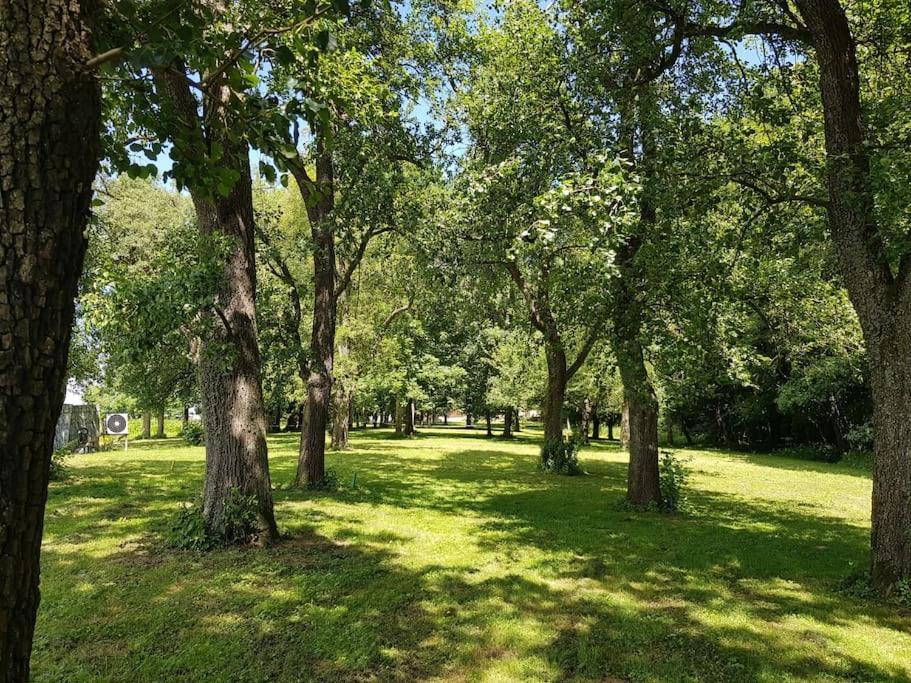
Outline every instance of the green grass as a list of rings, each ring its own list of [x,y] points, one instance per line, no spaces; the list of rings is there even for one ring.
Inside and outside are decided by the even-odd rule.
[[[352,450],[327,457],[344,484],[336,493],[276,490],[276,513],[287,540],[272,549],[236,548],[206,554],[161,550],[161,538],[179,503],[195,498],[202,485],[203,449],[183,447],[176,439],[71,459],[68,479],[51,485],[43,554],[42,596],[32,670],[36,681],[515,680],[672,681],[911,680],[911,613],[847,598],[836,590],[839,580],[866,563],[871,483],[866,472],[837,465],[715,451],[694,451],[689,514],[672,516],[624,511],[625,455],[610,444],[586,448],[581,461],[589,475],[570,479],[537,472],[535,435],[525,431],[514,441],[483,438],[481,432],[452,428],[423,431],[417,439],[397,441],[386,430],[354,432]],[[297,435],[282,435],[269,439],[273,481],[280,485],[292,481]]]

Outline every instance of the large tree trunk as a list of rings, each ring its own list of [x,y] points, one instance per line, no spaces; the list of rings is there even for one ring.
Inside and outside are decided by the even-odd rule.
[[[796,5],[810,33],[819,66],[827,154],[828,220],[842,276],[862,326],[871,368],[871,386],[874,405],[875,457],[873,481],[871,577],[878,592],[891,595],[901,581],[911,579],[911,410],[911,254],[907,249],[899,261],[897,278],[893,273],[876,220],[868,154],[863,125],[856,48],[844,10],[836,0],[796,0]]]
[[[592,411],[592,440],[600,440],[600,434],[601,418],[598,406],[596,404]]]
[[[641,321],[638,303],[635,299],[635,294],[624,281],[626,275],[622,275],[616,291],[614,323],[615,340],[614,349],[624,388],[624,413],[628,435],[629,463],[627,489],[627,500],[638,505],[660,503],[658,439],[658,403],[645,364],[639,336]]]
[[[562,442],[563,434],[562,412],[568,380],[566,356],[561,346],[548,342],[545,347],[547,364],[547,380],[542,413],[544,429],[545,453],[548,446],[554,443]]]
[[[165,427],[165,416],[164,409],[160,409],[157,413],[157,429],[155,438],[160,439],[166,438]]]
[[[326,431],[332,394],[333,371],[337,313],[335,236],[329,216],[333,208],[333,161],[330,153],[324,150],[320,137],[317,161],[317,184],[319,195],[314,195],[309,179],[299,173],[296,177],[304,199],[308,204],[308,213],[311,229],[314,275],[314,299],[310,351],[309,372],[307,378],[307,399],[302,430],[296,480],[299,485],[310,485],[320,483],[325,478],[325,453]]]
[[[143,411],[142,418],[142,429],[140,439],[151,439],[151,411]]]
[[[517,407],[514,412],[514,425],[513,429],[517,433],[521,431],[520,415],[520,411]]]
[[[506,407],[504,415],[504,426],[502,434],[504,438],[512,438],[513,420],[514,409],[511,407]]]
[[[75,0],[3,0],[0,4],[0,260],[0,681],[27,681],[39,592],[39,558],[54,430],[62,406],[75,295],[86,245],[84,234],[99,155],[100,95],[95,76],[82,66],[91,56],[87,9]]]
[[[209,316],[209,333],[200,340],[197,356],[197,369],[206,434],[206,466],[203,496],[203,513],[209,530],[220,530],[223,526],[225,503],[233,489],[256,498],[257,504],[257,532],[261,542],[268,543],[277,538],[267,454],[265,411],[261,379],[261,364],[256,321],[256,278],[252,189],[248,145],[227,132],[234,124],[227,109],[232,93],[224,86],[209,103],[205,126],[200,119],[198,102],[188,87],[183,65],[175,62],[170,69],[156,71],[155,76],[163,100],[185,128],[175,132],[175,139],[193,140],[205,150],[214,141],[224,150],[218,165],[235,170],[239,177],[227,195],[213,194],[209,187],[189,187],[202,234],[225,236],[233,240],[224,265],[222,279]]]

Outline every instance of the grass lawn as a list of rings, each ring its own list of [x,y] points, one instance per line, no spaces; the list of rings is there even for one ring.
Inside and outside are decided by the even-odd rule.
[[[33,657],[33,675],[36,681],[515,680],[678,681],[911,680],[911,611],[853,600],[836,592],[838,581],[866,562],[871,484],[868,473],[843,466],[715,451],[692,451],[691,511],[682,516],[627,512],[619,505],[625,488],[625,454],[609,443],[588,447],[581,458],[589,476],[569,478],[538,473],[536,434],[523,431],[515,441],[491,440],[465,428],[440,428],[398,441],[386,430],[354,432],[352,450],[327,456],[343,481],[339,492],[276,491],[276,515],[287,540],[271,549],[236,548],[205,554],[161,549],[162,535],[180,502],[193,499],[201,488],[204,449],[183,446],[177,439],[132,446],[130,450],[72,457],[67,480],[51,484],[43,551],[42,598]],[[270,438],[271,473],[277,486],[292,481],[298,435]]]

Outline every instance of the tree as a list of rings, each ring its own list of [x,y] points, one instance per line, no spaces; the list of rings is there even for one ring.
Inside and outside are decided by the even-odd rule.
[[[76,290],[85,248],[84,234],[100,152],[99,137],[101,109],[98,83],[87,64],[92,58],[95,3],[54,0],[11,0],[0,5],[0,175],[4,179],[0,191],[0,447],[0,667],[0,681],[26,681],[39,597],[39,557],[54,431],[64,398],[64,385]]]
[[[875,444],[871,578],[878,591],[886,595],[893,593],[899,583],[911,577],[911,539],[906,532],[911,525],[911,458],[907,457],[911,444],[907,415],[911,391],[911,254],[906,238],[876,208],[876,184],[872,172],[871,154],[861,96],[861,82],[857,43],[848,16],[838,0],[797,0],[795,12],[772,3],[754,8],[726,7],[720,22],[708,17],[674,16],[682,36],[728,39],[754,34],[808,48],[813,52],[818,73],[824,123],[826,158],[823,180],[829,197],[823,204],[841,275],[863,330],[869,361],[874,412]]]
[[[531,326],[543,336],[549,378],[543,404],[545,434],[544,459],[562,438],[562,410],[568,381],[580,370],[594,344],[605,332],[608,310],[603,294],[615,272],[613,256],[635,213],[638,182],[623,162],[598,149],[610,134],[608,121],[585,117],[585,102],[565,85],[573,81],[564,58],[564,41],[540,8],[521,2],[511,6],[500,21],[502,27],[484,36],[481,56],[472,74],[472,91],[461,99],[474,147],[466,162],[461,192],[465,197],[462,212],[465,227],[460,237],[475,261],[502,266],[523,297]]]

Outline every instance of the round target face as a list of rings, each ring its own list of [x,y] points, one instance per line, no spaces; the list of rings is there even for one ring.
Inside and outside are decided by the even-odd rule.
[[[110,415],[106,418],[106,425],[108,433],[117,434],[125,432],[127,428],[127,421],[124,415],[118,414]]]

